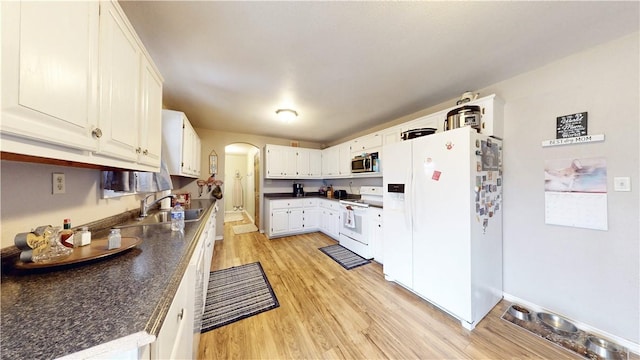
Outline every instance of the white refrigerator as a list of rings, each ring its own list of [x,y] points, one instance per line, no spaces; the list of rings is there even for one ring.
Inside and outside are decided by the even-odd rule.
[[[469,126],[383,146],[382,152],[383,176],[383,223],[384,274],[387,280],[397,282],[443,310],[459,319],[465,328],[472,329],[502,299],[502,141],[478,133]]]

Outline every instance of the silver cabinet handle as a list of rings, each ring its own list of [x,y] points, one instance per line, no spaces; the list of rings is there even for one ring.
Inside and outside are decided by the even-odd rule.
[[[137,147],[139,148],[136,148],[136,153],[140,154],[142,150],[141,147]]]
[[[183,307],[178,315],[178,319],[181,320],[183,319],[184,313],[184,309]]]
[[[148,149],[145,149],[143,152],[144,155],[148,155],[149,152]]]
[[[92,136],[96,138],[101,138],[102,136],[102,132],[100,128],[97,128],[92,131]]]

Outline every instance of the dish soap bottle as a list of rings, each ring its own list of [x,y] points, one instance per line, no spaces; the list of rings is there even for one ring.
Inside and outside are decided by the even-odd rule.
[[[174,231],[183,231],[184,229],[184,210],[179,202],[177,202],[175,206],[172,209],[170,214],[171,216],[171,230]]]

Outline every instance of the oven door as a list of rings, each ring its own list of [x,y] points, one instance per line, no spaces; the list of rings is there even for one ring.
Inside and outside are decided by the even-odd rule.
[[[365,245],[368,245],[367,228],[367,208],[363,207],[347,205],[341,205],[341,215],[340,219],[341,223],[340,228],[340,234],[342,234]]]

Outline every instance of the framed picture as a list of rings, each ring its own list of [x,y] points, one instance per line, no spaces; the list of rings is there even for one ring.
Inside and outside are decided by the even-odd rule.
[[[212,177],[214,175],[217,173],[217,169],[218,163],[217,155],[214,150],[212,152],[209,157],[209,175],[210,173]]]

